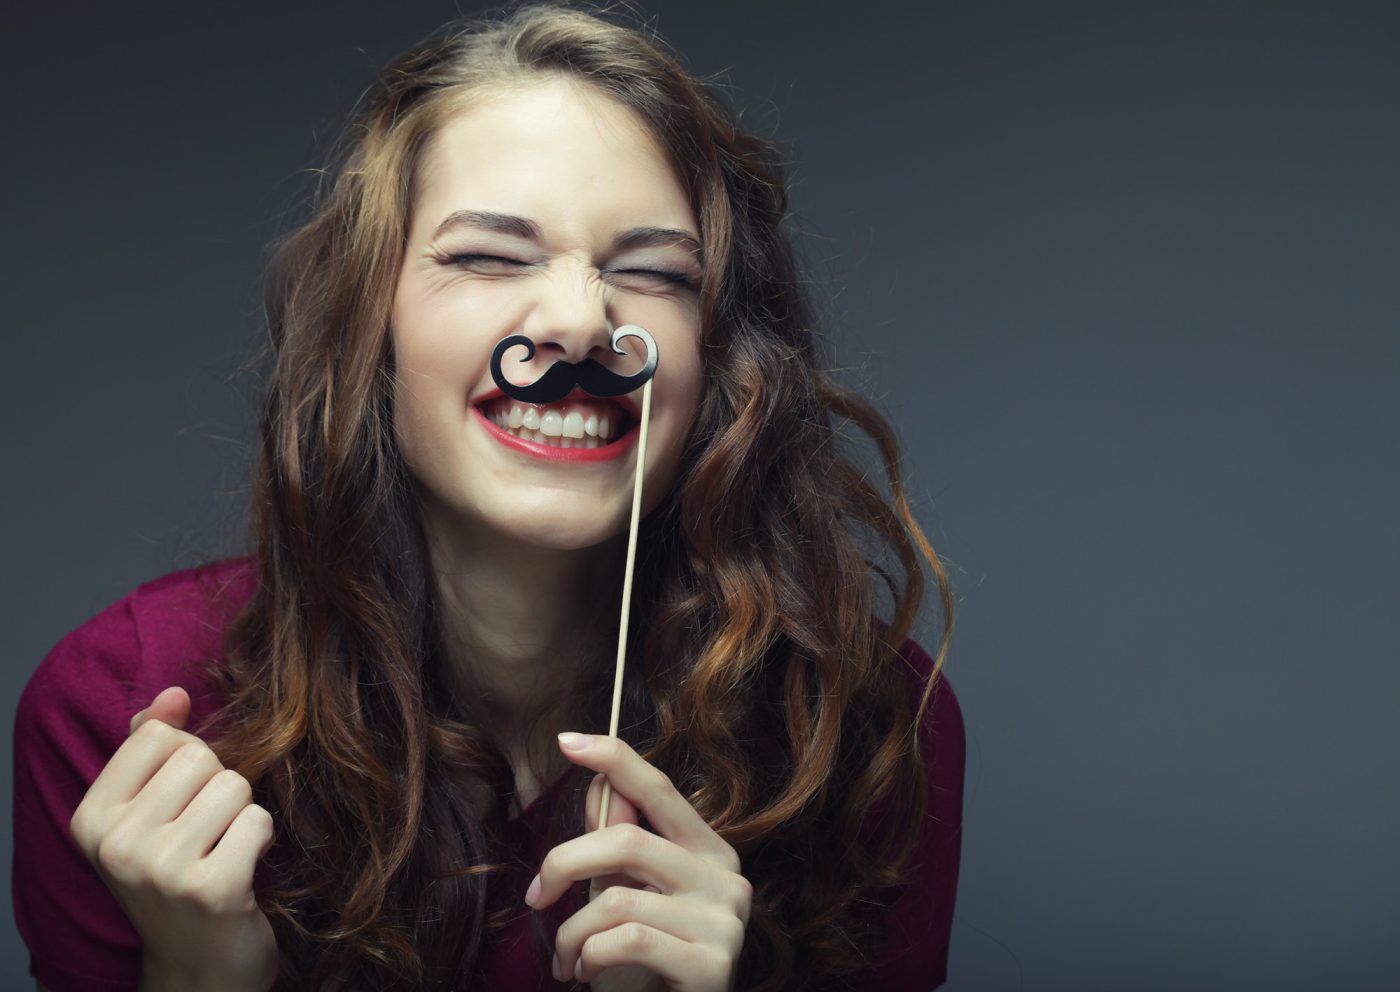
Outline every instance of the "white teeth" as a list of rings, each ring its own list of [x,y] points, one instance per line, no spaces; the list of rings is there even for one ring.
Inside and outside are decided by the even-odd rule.
[[[588,436],[578,439],[566,436],[556,436],[522,427],[516,428],[506,427],[514,436],[537,443],[552,447],[595,449],[606,445],[607,441],[601,437]]]
[[[498,426],[518,437],[556,447],[602,447],[614,440],[614,424],[619,432],[623,425],[619,413],[615,411],[603,414],[565,407],[567,414],[558,409],[551,409],[525,404],[496,409],[488,418]]]

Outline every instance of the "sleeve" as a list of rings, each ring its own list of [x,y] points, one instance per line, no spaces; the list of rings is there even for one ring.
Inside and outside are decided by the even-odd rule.
[[[965,752],[965,736],[961,708],[945,675],[940,673],[919,733],[928,775],[927,807],[922,832],[909,862],[907,882],[895,895],[889,915],[890,938],[872,968],[860,976],[856,987],[892,992],[927,992],[945,983],[959,868]],[[920,694],[934,662],[913,640],[907,642],[903,652],[921,677],[917,690]]]
[[[70,837],[70,820],[86,791],[126,737],[131,713],[132,674],[142,653],[129,597],[93,618],[59,642],[35,670],[18,701],[14,729],[12,900],[17,927],[30,952],[30,974],[51,992],[113,992],[138,988],[142,951],[139,936],[96,871]]]

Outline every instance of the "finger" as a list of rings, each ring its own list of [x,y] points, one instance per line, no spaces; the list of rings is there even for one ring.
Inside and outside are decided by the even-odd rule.
[[[570,760],[608,776],[615,798],[620,792],[660,834],[684,848],[713,859],[734,871],[739,871],[738,855],[704,820],[687,800],[679,793],[666,775],[640,757],[629,745],[614,736],[573,734],[560,736],[560,750]],[[566,739],[579,746],[566,746]]]
[[[204,744],[199,738],[154,719],[148,719],[116,751],[89,788],[74,816],[81,820],[94,811],[107,812],[134,799],[164,765],[174,752],[187,743]]]
[[[211,780],[223,770],[223,766],[207,746],[197,740],[177,748],[128,805],[122,820],[123,829],[142,833],[156,830],[177,820]]]
[[[725,880],[738,878],[661,836],[649,832],[634,824],[619,824],[591,832],[558,845],[546,855],[537,878],[539,890],[529,905],[538,910],[553,903],[574,882],[612,874],[622,874],[643,885],[649,885],[664,893],[689,892],[703,893],[728,903],[736,896]]]
[[[614,790],[609,798],[609,826],[623,823],[640,824],[636,807]],[[606,781],[605,776],[598,775],[593,778],[586,796],[586,828],[589,833],[597,829],[601,803],[602,787]],[[595,898],[608,888],[616,885],[640,887],[640,883],[624,874],[609,874],[593,878],[590,883],[589,899]]]
[[[640,822],[638,811],[634,805],[614,788],[609,798],[608,825],[624,823],[636,824]],[[586,797],[586,827],[589,832],[597,829],[601,803],[602,787],[606,779],[604,775],[596,775],[590,784]]]
[[[275,835],[273,817],[264,807],[250,803],[240,811],[206,860],[213,877],[227,878],[237,883],[238,891],[247,893],[251,901],[254,876],[257,864],[272,846]]]
[[[591,982],[603,969],[625,965],[639,965],[662,977],[668,988],[678,990],[724,988],[730,980],[731,963],[718,949],[708,945],[692,943],[640,923],[628,922],[605,932],[592,935],[584,943],[573,975],[578,981]]]
[[[559,929],[556,936],[555,954],[565,975],[572,974],[584,942],[592,935],[602,933],[628,922],[638,923],[690,942],[715,943],[737,954],[743,943],[743,924],[735,917],[697,900],[657,894],[646,890],[615,886],[608,889],[569,918]]]
[[[182,730],[189,716],[191,701],[187,691],[178,686],[171,686],[161,691],[146,708],[140,711],[131,718],[129,725],[129,735],[148,719],[156,719]]]
[[[252,803],[252,791],[248,781],[234,770],[225,768],[220,770],[209,779],[172,823],[169,844],[174,855],[186,861],[207,857],[243,809]]]

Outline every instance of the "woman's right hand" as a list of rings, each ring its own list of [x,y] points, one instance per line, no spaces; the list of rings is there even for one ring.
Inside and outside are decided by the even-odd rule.
[[[189,716],[190,698],[181,687],[169,687],[132,719],[129,735],[92,784],[71,819],[70,834],[116,898],[143,941],[143,987],[164,984],[194,992],[266,992],[276,980],[278,955],[273,929],[253,897],[253,874],[257,863],[273,843],[273,820],[267,810],[253,803],[249,781],[221,763],[209,745],[182,729]]]

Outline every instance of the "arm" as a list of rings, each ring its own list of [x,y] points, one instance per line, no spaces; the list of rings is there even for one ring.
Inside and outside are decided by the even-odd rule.
[[[31,955],[30,974],[44,989],[62,992],[132,992],[140,978],[141,941],[115,900],[72,840],[68,825],[85,792],[125,735],[127,685],[139,646],[128,604],[124,600],[63,638],[37,667],[19,698],[15,714],[13,757],[13,905],[17,928]]]

